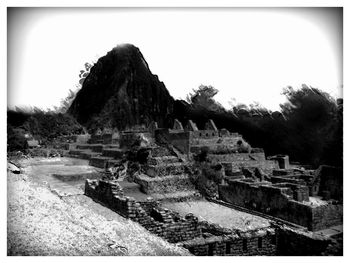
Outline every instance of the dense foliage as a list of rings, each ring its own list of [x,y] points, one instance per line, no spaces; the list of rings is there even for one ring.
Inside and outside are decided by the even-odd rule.
[[[216,107],[205,108],[194,100],[182,101],[176,101],[174,106],[175,116],[183,122],[191,119],[197,123],[200,128],[204,128],[205,122],[209,119],[213,119],[218,128],[226,128],[233,132],[238,132],[242,134],[252,146],[263,148],[267,155],[282,154],[288,154],[292,161],[306,164],[310,164],[316,167],[321,164],[326,164],[342,166],[343,152],[343,144],[342,140],[343,136],[342,104],[338,105],[334,98],[328,94],[317,89],[305,85],[300,89],[286,88],[283,92],[287,99],[287,102],[281,106],[281,112],[272,112],[259,105],[246,105],[242,104],[234,106],[231,110],[224,110],[217,104],[213,98],[212,93],[207,93],[208,99],[201,98],[201,101],[210,101],[211,105],[217,105],[217,110],[212,110]],[[202,94],[200,86],[199,92],[194,91],[194,94]],[[195,97],[191,93],[190,98]]]
[[[215,111],[219,111],[223,112],[225,110],[224,109],[219,103],[215,101],[214,97],[218,92],[219,91],[212,86],[210,86],[200,85],[198,89],[194,89],[193,92],[188,95],[186,99],[188,103],[189,103],[198,108],[202,108]]]
[[[74,118],[69,115],[60,113],[51,112],[47,112],[37,109],[35,109],[29,112],[21,109],[15,110],[7,110],[7,137],[8,151],[21,150],[27,148],[25,135],[29,136],[41,141],[44,144],[62,135],[80,134],[84,132],[84,128],[79,124],[78,124]]]
[[[7,144],[8,152],[25,150],[28,146],[27,145],[27,141],[24,136],[23,131],[22,131],[19,129],[14,128],[13,126],[8,124],[7,129]]]

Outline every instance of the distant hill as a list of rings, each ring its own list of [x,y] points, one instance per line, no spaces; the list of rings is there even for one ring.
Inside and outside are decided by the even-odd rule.
[[[163,82],[160,81],[157,76],[152,74],[146,61],[138,48],[130,44],[119,45],[98,60],[96,64],[92,67],[90,73],[85,80],[80,91],[77,93],[76,97],[67,112],[75,117],[79,123],[90,129],[101,128],[108,126],[123,129],[137,125],[147,125],[153,120],[158,122],[161,127],[168,126],[172,119],[174,100],[166,88]]]

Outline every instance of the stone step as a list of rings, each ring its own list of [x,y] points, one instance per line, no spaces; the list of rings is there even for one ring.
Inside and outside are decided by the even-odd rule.
[[[104,147],[104,149],[119,149],[120,148],[119,144],[107,144],[103,145]]]
[[[110,159],[106,162],[108,162],[107,168],[112,167],[116,165],[118,165],[122,162],[119,160],[114,159]]]
[[[174,193],[155,193],[150,195],[154,200],[162,202],[182,202],[196,200],[202,200],[203,198],[201,194],[196,190],[191,190],[189,191],[178,191]]]
[[[238,140],[242,140],[242,138],[241,136],[233,137],[229,136],[231,137],[224,137],[206,138],[197,138],[193,139],[192,144],[193,145],[200,145],[204,146],[211,145],[237,145]]]
[[[192,191],[196,189],[190,180],[189,175],[185,174],[176,175],[172,175],[161,177],[156,177],[152,178],[144,174],[140,174],[142,175],[137,176],[134,181],[140,185],[143,192],[147,194],[160,193],[173,193],[177,191]]]
[[[95,152],[91,152],[93,151],[87,149],[85,150],[81,150],[75,149],[77,150],[71,150],[69,151],[69,155],[79,158],[83,159],[87,159],[88,160],[92,158],[100,155],[100,153]]]
[[[81,150],[79,150],[73,149],[75,150],[70,150],[68,153],[71,155],[79,155],[81,152]]]
[[[77,144],[76,147],[76,149],[89,149],[96,152],[102,152],[103,146],[102,144]]]
[[[75,181],[89,179],[97,179],[101,178],[101,173],[99,172],[90,172],[86,173],[81,173],[63,174],[52,174],[52,176],[60,180],[65,182],[68,181]]]
[[[136,183],[132,182],[124,181],[120,181],[122,182],[118,182],[121,187],[122,187],[124,191],[136,191],[140,190],[140,185]]]
[[[106,165],[108,161],[114,160],[113,159],[113,157],[99,156],[97,157],[92,157],[90,160],[89,165],[92,166],[99,168],[105,168]]]
[[[181,162],[177,162],[175,163],[170,163],[155,165],[144,165],[143,169],[145,172],[149,177],[162,177],[172,175],[178,175],[186,173],[186,163]]]
[[[76,149],[90,149],[91,145],[92,144],[76,144]]]
[[[102,152],[102,156],[111,157],[121,159],[123,156],[125,152],[124,150],[113,148],[104,148]]]
[[[95,145],[91,147],[91,149],[92,151],[102,153],[103,148],[104,146],[99,144],[97,145]]]
[[[179,162],[179,158],[175,156],[164,156],[160,157],[150,157],[148,160],[148,164],[151,165],[156,165],[169,164]]]
[[[263,152],[259,153],[240,153],[220,154],[214,154],[210,153],[208,154],[208,158],[214,162],[232,162],[259,161],[263,161],[261,162],[267,161]],[[272,162],[276,162],[274,161],[269,161]]]

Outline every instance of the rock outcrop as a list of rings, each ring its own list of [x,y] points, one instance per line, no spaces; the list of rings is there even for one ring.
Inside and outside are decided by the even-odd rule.
[[[67,112],[72,115],[83,125],[91,129],[109,126],[124,129],[130,127],[143,125],[146,126],[152,121],[156,121],[162,127],[168,126],[172,118],[174,100],[170,95],[163,82],[159,81],[158,77],[152,74],[146,61],[138,48],[130,44],[119,45],[99,59],[96,64],[92,67],[90,73],[85,80],[75,99]]]

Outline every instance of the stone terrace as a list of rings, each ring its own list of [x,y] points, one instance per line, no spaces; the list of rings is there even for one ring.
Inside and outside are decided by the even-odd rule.
[[[339,181],[330,181],[331,176],[327,176],[330,187],[320,183],[320,174],[313,171],[302,172],[290,168],[288,157],[282,155],[267,160],[263,149],[250,147],[239,134],[217,129],[212,120],[208,122],[204,130],[199,130],[194,122],[189,121],[184,129],[180,122],[175,120],[173,129],[159,129],[155,122],[151,130],[141,130],[124,132],[113,136],[119,140],[105,139],[109,136],[92,136],[91,144],[79,144],[69,152],[72,155],[90,160],[90,165],[107,169],[126,157],[127,151],[134,146],[135,141],[140,140],[139,148],[148,150],[147,162],[140,165],[140,170],[132,177],[134,182],[99,180],[87,180],[85,186],[85,194],[109,207],[116,212],[139,223],[151,232],[163,237],[170,242],[177,242],[187,248],[195,255],[275,255],[282,251],[278,246],[280,238],[288,237],[294,245],[290,251],[297,248],[298,234],[275,225],[263,218],[205,201],[190,180],[191,172],[188,167],[194,162],[194,156],[205,150],[211,163],[221,164],[225,173],[224,179],[219,186],[219,196],[222,203],[230,203],[242,208],[246,208],[304,226],[314,231],[342,224],[342,205],[318,199],[321,185],[323,198],[339,196],[334,189],[339,185]],[[258,169],[261,176],[256,177],[256,171],[246,177],[245,170]],[[314,246],[313,240],[307,237],[308,242]],[[243,148],[239,145],[239,141],[243,142]],[[321,244],[327,246],[328,240]]]
[[[277,237],[274,228],[269,227],[269,223],[266,220],[262,219],[260,228],[249,229],[247,226],[244,232],[236,228],[226,228],[220,225],[198,220],[198,217],[190,213],[179,212],[166,208],[157,201],[150,198],[142,201],[138,201],[131,197],[126,196],[124,191],[118,182],[99,180],[87,180],[85,187],[85,194],[96,200],[100,201],[116,212],[139,223],[151,232],[156,234],[164,238],[170,242],[174,242],[178,243],[186,248],[195,255],[275,255],[277,247],[276,242]],[[179,203],[185,205],[188,203]]]
[[[306,227],[310,230],[315,231],[335,225],[342,225],[342,212],[343,208],[341,204],[333,204],[332,202],[320,203],[316,206],[311,204],[309,197],[309,190],[307,186],[303,185],[288,183],[273,183],[265,181],[262,182],[251,179],[239,179],[237,180],[229,180],[227,184],[219,185],[219,189],[220,199],[230,203],[265,213],[294,223]]]

